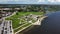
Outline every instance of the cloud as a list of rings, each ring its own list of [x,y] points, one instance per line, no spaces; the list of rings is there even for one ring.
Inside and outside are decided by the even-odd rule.
[[[48,2],[55,2],[55,0],[48,0]]]
[[[60,0],[48,0],[48,2],[55,2],[53,3],[57,2],[60,2]]]
[[[3,4],[6,3],[6,4],[10,3],[13,4],[11,3],[23,4],[50,4],[48,3],[53,4],[58,4],[59,3],[60,5],[60,0],[0,0],[0,4],[3,3]]]
[[[60,2],[60,0],[38,0],[38,2],[49,2],[53,3]]]
[[[58,2],[60,2],[60,0],[55,0]]]
[[[45,2],[45,0],[38,0],[38,2]]]

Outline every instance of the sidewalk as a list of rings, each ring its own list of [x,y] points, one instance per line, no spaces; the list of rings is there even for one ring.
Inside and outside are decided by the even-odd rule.
[[[27,28],[31,26],[33,24],[28,25],[30,26],[25,27],[22,29],[16,32],[15,34],[17,34]]]

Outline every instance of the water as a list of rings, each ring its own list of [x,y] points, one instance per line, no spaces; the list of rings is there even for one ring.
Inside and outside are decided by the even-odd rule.
[[[60,12],[59,11],[45,15],[49,17],[45,18],[46,19],[42,21],[41,30],[44,30],[42,31],[46,34],[55,34],[59,33],[60,34]]]
[[[33,28],[29,31],[24,34],[60,34],[60,11],[58,11],[56,12],[51,13],[45,15],[49,17],[46,18],[42,21],[42,25],[36,28],[35,27]]]

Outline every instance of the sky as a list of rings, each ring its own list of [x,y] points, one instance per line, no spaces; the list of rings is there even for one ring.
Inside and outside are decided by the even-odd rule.
[[[60,0],[0,0],[0,4],[60,4]]]

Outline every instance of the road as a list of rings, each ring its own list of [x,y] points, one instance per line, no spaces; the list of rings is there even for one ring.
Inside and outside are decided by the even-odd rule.
[[[0,34],[13,34],[12,23],[12,22],[8,20],[5,20],[1,22],[0,27]]]
[[[15,34],[13,33],[12,22],[9,20],[5,20],[5,18],[9,17],[15,14],[16,14],[17,11],[15,12],[14,13],[10,15],[10,13],[2,15],[4,16],[6,16],[0,19],[1,20],[0,25],[0,34]],[[7,17],[7,15],[8,15],[8,16]]]

